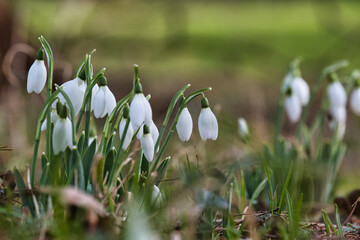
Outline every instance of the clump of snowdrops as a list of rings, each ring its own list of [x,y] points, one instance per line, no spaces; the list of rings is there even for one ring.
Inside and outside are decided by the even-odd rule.
[[[163,156],[170,139],[176,130],[179,137],[182,141],[188,141],[192,135],[193,127],[193,121],[187,105],[198,97],[200,101],[201,110],[198,120],[198,128],[202,140],[216,140],[218,136],[218,122],[210,107],[208,99],[203,95],[212,88],[204,88],[186,94],[190,84],[186,85],[175,94],[170,103],[164,120],[159,130],[153,120],[150,95],[145,95],[140,81],[138,65],[134,65],[133,89],[129,94],[117,100],[109,87],[104,68],[94,74],[91,58],[94,51],[87,54],[77,69],[73,80],[69,80],[60,86],[56,85],[53,92],[53,65],[54,61],[51,48],[44,37],[38,37],[42,46],[38,52],[35,61],[29,71],[27,81],[27,89],[28,93],[34,92],[38,94],[42,91],[47,81],[47,99],[42,109],[37,123],[32,162],[28,175],[29,181],[27,187],[19,172],[15,169],[15,175],[18,188],[22,190],[33,190],[31,195],[20,193],[23,205],[28,207],[33,217],[39,217],[53,212],[52,204],[54,196],[71,194],[80,198],[84,196],[81,192],[96,196],[101,203],[92,201],[101,209],[99,215],[114,214],[121,212],[119,203],[128,201],[129,205],[145,208],[149,206],[161,206],[163,199],[159,184],[172,158]],[[106,117],[101,134],[96,131],[94,120]],[[39,156],[39,143],[43,138],[47,149]],[[39,161],[41,165],[40,179],[36,179],[36,171]],[[47,69],[44,59],[46,55]]]

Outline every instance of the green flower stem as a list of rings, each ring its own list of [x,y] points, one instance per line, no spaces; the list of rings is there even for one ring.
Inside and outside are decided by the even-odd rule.
[[[93,53],[96,52],[96,49],[94,49],[87,54],[85,56],[77,68],[75,72],[75,74],[74,78],[78,76],[82,68],[85,64],[86,58],[88,56],[92,56]]]
[[[202,88],[204,89],[200,89],[189,94],[189,96],[187,96],[180,106],[177,112],[174,120],[170,128],[162,145],[152,167],[149,176],[157,167],[158,163],[160,160],[172,135],[175,130],[176,126],[177,123],[180,116],[181,111],[186,107],[188,103],[196,97],[203,94],[203,92],[211,90],[211,88]]]
[[[299,122],[296,134],[296,138],[300,138],[301,130],[303,126],[304,125],[309,113],[311,104],[319,89],[321,84],[329,73],[334,72],[340,69],[348,66],[349,62],[347,60],[343,60],[338,62],[337,62],[329,66],[324,68],[321,72],[314,85],[311,89],[310,98],[309,102],[305,107],[303,113]]]
[[[120,141],[119,145],[117,149],[118,149],[113,165],[109,176],[108,187],[111,187],[114,181],[114,175],[117,171],[118,173],[118,168],[119,168],[122,162],[122,159],[119,160],[120,155],[124,152],[123,149],[122,149],[126,134],[128,130],[128,128],[130,124],[130,119],[128,118],[126,122],[124,130],[122,135]],[[115,176],[117,176],[116,174]]]
[[[48,71],[48,94],[47,99],[49,99],[51,95],[52,91],[53,72],[53,62],[54,62],[53,58],[53,54],[50,46],[46,40],[43,36],[41,36],[38,38],[41,44],[45,51],[47,57]]]
[[[155,144],[155,150],[157,149],[164,134],[164,132],[169,121],[171,114],[173,111],[177,102],[181,97],[185,90],[190,87],[190,84],[188,84],[185,86],[177,92],[171,101],[168,108],[165,118],[160,130],[158,139],[157,140]]]
[[[38,119],[36,130],[35,141],[31,167],[30,180],[31,187],[33,188],[35,187],[34,183],[37,157],[38,150],[41,134],[41,126],[44,121],[45,121],[45,117],[50,109],[51,105],[56,98],[60,91],[59,89],[55,91],[45,103],[40,113],[40,115]],[[51,122],[50,118],[48,118],[48,122]]]
[[[104,125],[103,132],[101,140],[99,147],[99,152],[105,153],[106,148],[106,144],[108,139],[113,121],[116,116],[116,115],[129,100],[132,99],[133,95],[133,91],[119,101],[110,115],[111,116],[108,116]]]
[[[86,108],[85,112],[86,116],[85,121],[85,138],[84,143],[83,152],[87,149],[89,140],[90,119],[91,105],[91,99],[92,91],[91,87],[88,91],[89,97],[82,103],[86,103]],[[92,71],[91,60],[91,56],[87,55],[85,61],[85,70],[86,80],[87,86],[91,85],[90,82],[92,78]]]

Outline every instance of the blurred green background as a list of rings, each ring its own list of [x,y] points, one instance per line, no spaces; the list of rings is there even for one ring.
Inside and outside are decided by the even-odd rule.
[[[0,61],[2,68],[0,76],[1,92],[0,120],[3,127],[0,131],[0,144],[17,148],[26,146],[30,149],[16,158],[30,158],[34,130],[25,124],[35,121],[42,102],[35,96],[25,96],[26,73],[40,44],[36,38],[43,34],[53,48],[55,60],[55,82],[61,83],[72,78],[73,71],[85,54],[96,47],[97,51],[93,56],[95,71],[105,67],[110,86],[118,99],[130,91],[132,85],[133,64],[138,63],[145,93],[152,93],[151,103],[159,125],[172,95],[181,87],[190,82],[194,88],[212,86],[214,90],[208,94],[210,102],[220,116],[220,137],[216,145],[225,146],[224,152],[237,147],[238,141],[233,141],[237,117],[245,117],[261,142],[270,140],[277,97],[288,62],[297,56],[303,56],[302,70],[303,78],[311,84],[324,66],[341,59],[348,59],[351,65],[341,73],[345,74],[360,66],[360,1],[354,1],[159,1],[36,1],[20,0],[14,1],[0,0],[0,21],[1,33]],[[345,139],[349,149],[341,174],[354,177],[343,178],[343,193],[358,185],[356,178],[360,164],[358,160],[359,129],[356,117],[349,113],[347,133]],[[196,122],[200,106],[193,103],[193,117]],[[292,134],[294,126],[287,123],[284,128],[286,134]],[[12,154],[4,153],[0,157],[3,161]],[[29,109],[30,104],[37,104],[37,110]],[[5,64],[12,55],[13,64]],[[24,141],[18,138],[28,132]],[[26,52],[26,60],[23,55],[16,52]],[[13,103],[21,97],[20,103]],[[16,107],[23,110],[19,114]],[[23,118],[24,111],[28,115]]]

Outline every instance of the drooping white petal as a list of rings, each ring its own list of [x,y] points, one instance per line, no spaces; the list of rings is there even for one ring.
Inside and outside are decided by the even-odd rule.
[[[300,118],[302,110],[302,106],[300,101],[297,95],[295,94],[291,94],[290,96],[286,96],[285,100],[284,101],[284,105],[285,109],[290,121],[293,123],[297,122]]]
[[[131,142],[134,132],[134,130],[131,123],[130,122],[125,136],[124,141],[122,148],[125,150],[126,150]],[[125,130],[126,123],[126,119],[122,118],[119,125],[119,133],[120,139],[122,138],[124,130]]]
[[[150,125],[151,125],[152,119],[152,110],[151,106],[149,102],[145,97],[146,96],[143,96],[143,100],[142,100],[143,102],[145,114],[145,118],[144,120],[145,124]]]
[[[52,136],[54,154],[58,154],[60,152],[65,150],[67,146],[72,147],[72,133],[71,122],[68,118],[64,119],[59,118],[56,122],[54,127],[53,138]]]
[[[95,94],[94,105],[94,114],[96,118],[101,118],[105,116],[107,112],[106,109],[106,103],[105,94],[106,90],[104,87],[100,87],[96,95]]]
[[[111,114],[116,105],[116,100],[114,95],[110,90],[108,87],[109,86],[104,86],[105,90],[105,94],[106,110],[108,115],[112,115]]]
[[[156,206],[160,206],[160,205],[162,202],[162,197],[160,189],[155,185],[154,185],[152,193],[152,203],[156,205]]]
[[[330,107],[330,112],[332,119],[333,120],[338,123],[345,123],[346,121],[346,108],[344,107]]]
[[[354,89],[351,96],[350,101],[350,107],[353,112],[357,115],[360,116],[360,89],[359,87],[355,89]]]
[[[240,136],[240,137],[245,138],[249,135],[249,133],[248,126],[246,120],[243,118],[239,118],[238,121],[238,132]]]
[[[151,137],[152,137],[154,144],[155,144],[159,136],[159,131],[157,127],[153,121],[151,119],[150,125],[150,129],[149,129]]]
[[[145,98],[143,94],[135,94],[135,95],[130,105],[130,119],[133,126],[136,130],[144,123],[146,114],[145,112],[145,108],[143,102],[143,98]]]
[[[185,107],[180,114],[176,128],[178,135],[181,141],[188,141],[190,138],[192,133],[193,127],[193,123],[191,115],[187,107]]]
[[[154,154],[154,142],[150,134],[144,134],[140,140],[141,145],[143,150],[143,152],[147,160],[150,162],[153,160]]]
[[[67,94],[69,98],[72,103],[74,110],[76,116],[80,111],[83,101],[86,88],[85,82],[79,78],[77,76],[75,79],[68,81],[61,85],[63,89],[63,91]],[[59,96],[60,102],[65,103],[66,103],[66,101],[64,97],[60,92]],[[51,106],[56,109],[56,105],[57,101],[54,101],[53,105]]]
[[[44,62],[44,60],[35,60],[29,70],[27,80],[27,92],[30,93],[34,91],[35,93],[39,94],[42,90],[44,87],[46,82],[47,72]]]
[[[215,116],[209,107],[205,108],[202,108],[200,114],[198,121],[198,126],[200,135],[203,141],[204,140],[209,139],[216,140],[218,135],[218,125],[217,120]]]
[[[310,90],[308,85],[304,79],[300,77],[295,77],[297,78],[294,78],[291,84],[292,89],[297,96],[298,96],[302,106],[304,106],[308,104],[310,96]]]
[[[346,105],[347,97],[345,89],[339,81],[335,81],[328,86],[328,95],[331,108],[332,107],[343,107]]]
[[[98,84],[95,84],[92,90],[91,105],[91,111],[95,110],[94,109],[94,104],[95,96],[97,93],[99,89],[99,88]]]

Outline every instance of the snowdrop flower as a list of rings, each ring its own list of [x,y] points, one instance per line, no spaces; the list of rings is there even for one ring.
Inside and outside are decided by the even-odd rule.
[[[136,130],[144,123],[150,126],[152,118],[152,110],[150,104],[143,94],[141,83],[140,83],[138,79],[135,84],[135,95],[130,105],[130,119],[133,126]]]
[[[61,152],[65,151],[67,147],[72,147],[72,126],[71,122],[67,116],[67,109],[65,105],[61,104],[61,102],[57,102],[57,114],[59,115],[59,119],[55,122],[54,126],[53,137],[52,135],[53,146],[53,150],[55,155],[59,154]]]
[[[245,119],[243,118],[239,118],[238,121],[238,132],[242,140],[245,141],[249,138],[249,132],[247,123]]]
[[[302,106],[304,106],[308,104],[310,96],[310,90],[308,85],[304,79],[300,77],[297,77],[293,79],[291,83],[291,87],[294,92],[298,97],[300,101]]]
[[[345,90],[341,83],[338,81],[336,80],[329,84],[328,89],[328,94],[330,105],[333,108],[341,107],[345,107],[347,99],[346,91]]]
[[[83,69],[75,79],[66,82],[61,85],[63,91],[67,94],[71,101],[74,109],[75,116],[78,115],[83,103],[85,91],[86,90],[85,75],[85,70]],[[60,92],[59,96],[60,102],[64,104],[66,101],[63,95]],[[55,108],[56,104],[56,100],[51,107]]]
[[[336,137],[338,140],[342,140],[344,136],[346,128],[346,108],[344,107],[331,107],[329,111],[330,113],[330,119],[329,126],[334,132],[335,130]]]
[[[150,162],[153,160],[154,154],[154,142],[150,134],[149,127],[146,125],[144,125],[143,130],[143,135],[140,140],[141,145],[143,150],[143,152],[147,160]]]
[[[100,86],[94,98],[94,114],[96,118],[101,118],[105,116],[106,114],[110,115],[116,105],[116,100],[113,94],[109,89],[107,85],[107,81],[105,77],[104,76],[100,78],[99,83],[100,81]]]
[[[127,104],[124,109],[123,116],[123,117],[120,122],[119,127],[119,131],[120,141],[122,137],[123,136],[127,120],[128,120],[129,116],[129,108]],[[124,141],[122,146],[123,150],[126,150],[131,142],[132,138],[134,134],[134,130],[131,123],[129,123],[127,131],[125,135]]]
[[[27,92],[30,93],[34,91],[34,92],[38,94],[41,92],[44,87],[46,82],[47,72],[44,62],[44,51],[41,49],[37,52],[36,59],[30,68],[28,73],[27,82]]]
[[[350,100],[350,107],[353,112],[357,115],[360,116],[360,87],[356,87],[353,91]]]
[[[203,141],[207,139],[209,139],[216,140],[218,136],[218,123],[216,118],[214,114],[209,107],[209,103],[206,97],[204,96],[203,95],[201,102],[201,107],[202,107],[198,121],[198,126],[200,135]]]
[[[181,141],[188,141],[190,138],[192,133],[193,127],[193,123],[192,118],[187,107],[185,107],[181,112],[177,123],[176,125],[176,129],[179,137]]]
[[[58,118],[59,118],[57,113],[55,109],[53,109],[51,110],[50,119],[52,123],[55,123]],[[45,119],[45,120],[41,126],[41,131],[45,131],[47,127],[47,119]]]
[[[302,107],[301,102],[298,96],[299,95],[294,94],[294,93],[291,87],[289,87],[286,93],[286,96],[284,102],[284,106],[287,114],[289,118],[290,122],[294,123],[298,121],[300,118],[302,110]]]

